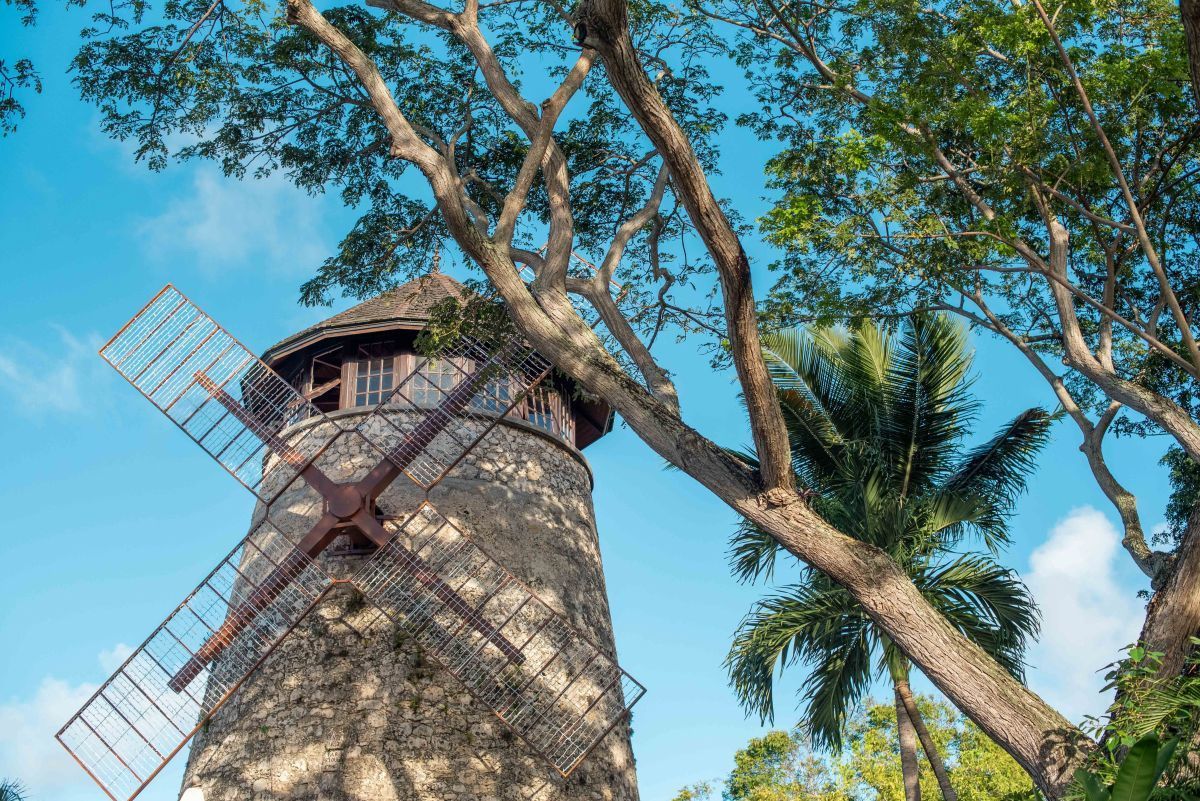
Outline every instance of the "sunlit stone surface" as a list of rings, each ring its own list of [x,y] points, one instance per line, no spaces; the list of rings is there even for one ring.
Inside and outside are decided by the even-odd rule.
[[[196,736],[186,770],[181,801],[281,801],[285,799],[331,801],[578,799],[638,801],[628,726],[620,723],[566,781],[409,639],[347,586],[333,591]],[[592,505],[590,476],[580,453],[519,423],[499,425],[429,497],[439,511],[470,534],[559,613],[608,651],[614,647]],[[376,463],[380,455],[356,434],[340,436],[319,463],[336,482],[357,478]],[[271,519],[287,535],[299,539],[321,512],[319,497],[298,481],[272,506]],[[425,496],[403,477],[380,498],[380,507],[394,516],[413,512]],[[354,573],[364,556],[336,552],[340,542],[321,561],[336,578]],[[334,413],[335,422],[349,429],[355,414]]]

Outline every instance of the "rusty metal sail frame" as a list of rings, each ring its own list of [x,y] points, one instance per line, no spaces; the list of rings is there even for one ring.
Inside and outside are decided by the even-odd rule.
[[[171,285],[167,286],[104,346],[100,355],[265,504],[266,511],[251,531],[56,734],[59,741],[113,801],[135,797],[334,586],[350,582],[387,617],[401,627],[565,778],[627,714],[645,690],[602,648],[583,636],[466,534],[426,503],[399,524],[376,517],[373,501],[403,473],[428,493],[550,372],[551,365],[515,337],[492,347],[470,341],[439,357],[438,373],[419,365],[353,429],[343,430]],[[378,464],[358,481],[335,483],[315,464],[318,457],[343,436],[362,436],[383,455]],[[304,536],[286,535],[271,519],[271,503],[300,478],[324,499],[323,513]],[[367,539],[377,549],[349,582],[330,578],[315,558],[343,532]]]

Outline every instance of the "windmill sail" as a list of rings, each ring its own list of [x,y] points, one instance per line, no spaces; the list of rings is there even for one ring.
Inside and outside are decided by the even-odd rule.
[[[613,656],[581,634],[478,545],[427,503],[395,530],[391,541],[372,555],[353,580],[363,594],[463,684],[475,698],[489,708],[565,776],[571,772],[644,693],[644,688],[618,665]],[[416,578],[415,559],[436,570],[440,580],[454,589],[454,599],[431,591],[429,583]],[[481,632],[481,627],[466,625],[467,619],[481,619],[517,649],[519,659]]]
[[[439,356],[423,359],[356,429],[377,447],[400,470],[426,491],[439,482],[501,419],[508,415],[551,370],[551,363],[515,336],[492,345],[468,339]]]
[[[339,433],[338,429],[311,403],[170,284],[166,286],[101,349],[101,356],[237,479],[264,502],[291,482],[309,461]],[[285,440],[277,434],[288,424],[317,417],[327,424],[307,426],[302,432]],[[269,472],[264,468],[270,455],[278,459]]]
[[[331,585],[331,579],[267,520],[248,535],[199,585],[60,730],[56,737],[114,801],[134,798],[283,639]],[[224,643],[219,656],[210,660],[203,653],[215,639]],[[275,586],[285,574],[290,577],[284,587]],[[236,628],[229,626],[232,619],[239,619]]]
[[[100,355],[268,506],[300,475],[324,498],[325,511],[303,537],[286,536],[265,517],[62,728],[56,737],[115,801],[135,797],[316,604],[335,582],[313,561],[338,532],[355,528],[380,546],[351,581],[561,773],[567,776],[645,692],[606,651],[581,634],[427,502],[402,525],[388,529],[374,517],[371,504],[402,471],[426,491],[438,483],[549,374],[552,365],[515,336],[492,346],[470,339],[436,358],[424,359],[356,428],[385,458],[360,481],[336,485],[313,463],[337,437],[358,435],[341,429],[170,284],[107,343]]]

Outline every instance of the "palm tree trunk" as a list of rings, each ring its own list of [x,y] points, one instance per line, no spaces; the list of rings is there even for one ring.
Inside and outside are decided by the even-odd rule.
[[[919,766],[916,749],[917,745],[915,729],[909,716],[898,688],[895,689],[895,700],[899,747],[905,797],[906,801],[920,801]]]
[[[907,679],[894,679],[895,691],[911,722],[937,780],[944,801],[957,801],[957,796],[950,783],[944,763],[920,714]]]

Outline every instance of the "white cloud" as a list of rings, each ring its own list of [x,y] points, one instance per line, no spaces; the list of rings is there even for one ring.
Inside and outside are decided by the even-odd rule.
[[[1030,652],[1031,686],[1070,719],[1078,723],[1085,715],[1101,713],[1109,700],[1098,695],[1103,684],[1101,668],[1117,659],[1121,648],[1136,640],[1143,615],[1142,603],[1135,597],[1136,588],[1120,584],[1116,568],[1122,556],[1119,532],[1105,515],[1090,506],[1074,509],[1052,529],[1047,540],[1033,551],[1025,578],[1041,609],[1043,617],[1040,641]]]
[[[147,253],[160,261],[193,261],[201,271],[214,275],[246,264],[280,273],[310,275],[330,251],[320,235],[320,200],[309,197],[278,174],[259,180],[225,178],[210,171],[198,170],[194,175],[192,192],[169,203],[159,215],[142,221],[139,227]]]
[[[12,406],[33,417],[54,413],[74,413],[86,410],[94,401],[101,363],[96,354],[103,341],[94,333],[81,339],[62,327],[54,326],[58,336],[57,348],[49,349],[37,346],[23,340],[11,339],[6,341],[4,350],[0,354],[0,387],[9,397]]]
[[[110,674],[115,672],[132,654],[134,649],[130,646],[124,643],[119,643],[110,649],[102,650],[98,656],[98,659],[102,668],[105,672]]]
[[[31,697],[10,699],[0,705],[0,778],[18,779],[33,798],[60,797],[66,790],[94,788],[91,781],[54,737],[63,724],[81,707],[96,690],[99,685],[87,682],[76,684],[51,676],[44,677]],[[96,657],[104,674],[112,673],[134,650],[129,646],[121,642],[112,648],[103,650]]]
[[[63,724],[96,690],[96,685],[86,683],[75,685],[53,677],[45,677],[31,698],[15,699],[0,705],[0,776],[19,780],[34,798],[49,798],[69,788],[84,785],[90,781],[53,736]]]

